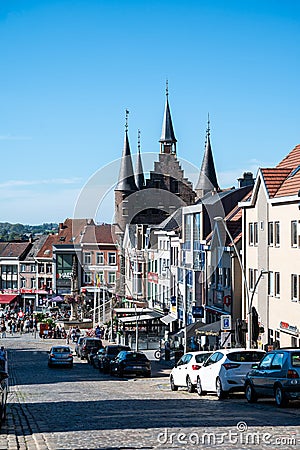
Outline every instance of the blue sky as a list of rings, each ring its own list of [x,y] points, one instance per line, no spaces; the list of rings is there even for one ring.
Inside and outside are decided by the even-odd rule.
[[[36,224],[51,221],[60,221],[73,216],[78,197],[97,173],[97,183],[108,170],[111,176],[103,191],[111,189],[118,175],[118,163],[110,164],[121,156],[124,135],[125,109],[129,110],[129,136],[132,153],[137,151],[137,129],[141,130],[141,151],[158,153],[165,99],[165,82],[169,80],[169,98],[179,157],[200,169],[203,154],[208,111],[211,119],[211,141],[220,187],[233,186],[244,171],[252,171],[255,175],[258,167],[273,167],[299,142],[300,2],[285,0],[200,0],[180,2],[175,0],[128,1],[112,0],[0,0],[0,48],[1,60],[0,83],[0,149],[2,174],[0,182],[0,221]],[[107,196],[97,214],[97,221],[112,221],[112,197]]]

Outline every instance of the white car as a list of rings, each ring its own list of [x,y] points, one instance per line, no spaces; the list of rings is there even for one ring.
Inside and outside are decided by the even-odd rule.
[[[199,351],[195,352],[189,352],[183,355],[172,370],[170,374],[170,385],[172,391],[176,391],[179,387],[187,387],[188,392],[194,392],[196,387],[197,379],[197,375],[202,365],[212,353],[207,351]]]
[[[203,395],[208,392],[216,393],[219,400],[228,396],[229,392],[243,392],[245,388],[244,387],[246,375],[251,370],[254,365],[257,365],[265,354],[264,350],[252,349],[247,350],[234,348],[235,349],[221,349],[214,352],[204,363],[201,368],[197,373],[197,391],[199,395]]]

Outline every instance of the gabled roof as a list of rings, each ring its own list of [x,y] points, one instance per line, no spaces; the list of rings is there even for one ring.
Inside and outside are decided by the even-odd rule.
[[[67,218],[62,225],[61,223],[57,234],[48,236],[44,244],[39,251],[36,256],[39,258],[53,258],[53,245],[80,245],[81,241],[86,225],[94,225],[94,221],[91,219],[71,219]]]
[[[294,147],[294,149],[275,167],[280,168],[291,168],[293,169],[300,165],[300,145],[298,145]]]
[[[261,172],[269,197],[272,198],[274,197],[290,173],[291,172],[291,168],[264,168],[266,169],[261,169]]]
[[[81,244],[114,244],[115,242],[113,238],[113,228],[111,224],[107,224],[103,223],[104,224],[93,225],[87,225],[84,230],[84,233],[81,240]]]
[[[42,247],[45,243],[48,237],[48,235],[42,235],[33,241],[33,242],[32,246],[25,259],[23,260],[26,261],[33,261],[35,257],[38,253]]]
[[[0,256],[3,258],[7,257],[8,258],[21,258],[25,256],[32,246],[32,243],[31,243],[27,241],[21,242],[17,242],[11,241],[13,242],[2,243],[6,245],[4,245],[0,247],[1,248],[1,252]]]

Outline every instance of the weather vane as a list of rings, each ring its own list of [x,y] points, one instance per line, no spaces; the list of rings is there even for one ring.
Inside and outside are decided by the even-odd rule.
[[[125,129],[127,132],[128,128],[128,120],[129,110],[126,109],[125,114]]]

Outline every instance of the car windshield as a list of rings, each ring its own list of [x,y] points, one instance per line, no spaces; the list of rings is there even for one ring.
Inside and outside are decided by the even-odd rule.
[[[300,352],[293,352],[291,355],[292,362],[292,366],[295,367],[300,367]]]
[[[71,353],[71,351],[69,347],[56,347],[52,349],[52,352],[55,353]]]
[[[262,358],[264,356],[264,352],[246,351],[244,352],[235,352],[227,354],[227,358],[231,361],[238,362],[259,362]]]
[[[195,356],[195,359],[197,363],[202,363],[212,354],[210,353],[207,353],[203,354],[199,354]]]
[[[124,350],[124,348],[120,347],[109,347],[107,350],[107,354],[110,355],[116,355],[122,350]]]
[[[132,354],[127,354],[126,356],[126,360],[133,361],[137,361],[135,360],[142,361],[147,361],[147,359],[146,355],[142,354],[138,354],[134,353]]]

